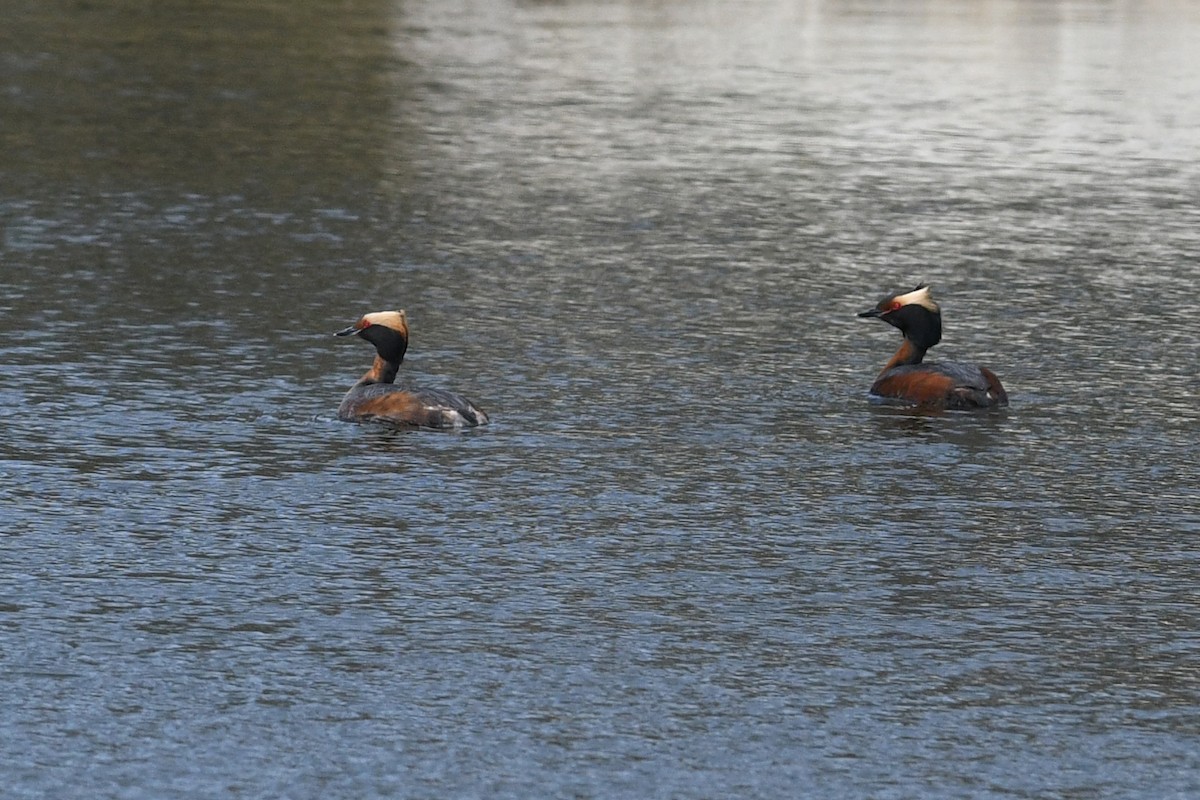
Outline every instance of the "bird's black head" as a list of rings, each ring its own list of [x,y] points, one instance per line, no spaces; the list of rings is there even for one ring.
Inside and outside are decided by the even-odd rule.
[[[889,295],[883,299],[874,307],[857,315],[861,317],[877,317],[899,329],[908,340],[923,350],[927,350],[937,344],[941,337],[941,320],[940,307],[932,300],[928,285],[920,284],[911,291]]]
[[[373,344],[381,358],[398,365],[402,362],[408,345],[408,328],[405,313],[401,311],[374,312],[363,316],[358,322],[336,333],[337,336],[357,335]]]

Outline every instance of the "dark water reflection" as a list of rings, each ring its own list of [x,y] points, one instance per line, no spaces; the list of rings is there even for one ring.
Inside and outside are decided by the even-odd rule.
[[[856,797],[1191,796],[1197,791],[1197,558],[1195,285],[1200,127],[1193,9],[1116,3],[882,3],[390,4],[363,1],[337,4],[17,4],[3,29],[0,192],[0,517],[3,521],[3,777],[13,796],[839,796]],[[1014,398],[1004,413],[929,415],[868,403],[864,390],[897,341],[891,331],[853,317],[885,290],[931,281],[946,311],[945,355],[993,365]],[[478,397],[496,424],[464,435],[414,434],[336,423],[333,409],[370,354],[330,335],[365,311],[404,305],[414,324],[407,374]]]

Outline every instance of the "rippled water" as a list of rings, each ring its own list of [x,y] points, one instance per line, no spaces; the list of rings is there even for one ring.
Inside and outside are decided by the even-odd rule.
[[[1200,15],[1188,4],[1025,2],[470,3],[17,5],[4,31],[0,101],[0,329],[0,663],[8,681],[0,718],[1,776],[12,797],[1190,797],[1200,791],[1200,581],[1195,290],[1200,242]],[[927,415],[869,403],[865,390],[899,341],[891,328],[854,317],[885,292],[928,280],[945,310],[946,337],[934,355],[984,362],[1003,378],[1013,405],[1000,413]],[[336,422],[339,397],[371,361],[367,345],[330,335],[368,310],[406,307],[414,333],[404,376],[477,397],[495,424],[466,434],[412,433]]]

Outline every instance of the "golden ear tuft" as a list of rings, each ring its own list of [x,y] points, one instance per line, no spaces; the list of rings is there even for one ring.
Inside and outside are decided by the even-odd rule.
[[[895,295],[891,300],[893,305],[899,304],[899,306],[912,305],[919,305],[935,313],[941,311],[933,299],[928,285],[923,283],[907,293]]]
[[[389,311],[374,312],[364,315],[361,321],[364,327],[371,325],[378,325],[384,327],[406,334],[408,328],[406,316],[403,310]]]

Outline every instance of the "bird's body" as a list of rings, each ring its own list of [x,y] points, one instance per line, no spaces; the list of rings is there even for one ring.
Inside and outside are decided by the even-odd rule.
[[[1007,394],[996,375],[988,368],[955,362],[923,362],[926,352],[941,340],[941,311],[931,296],[927,286],[920,285],[911,292],[888,295],[873,308],[859,314],[860,317],[879,317],[900,330],[904,336],[904,342],[878,375],[870,390],[873,396],[898,400],[923,407],[941,409],[963,409],[990,408],[1007,405]]]

